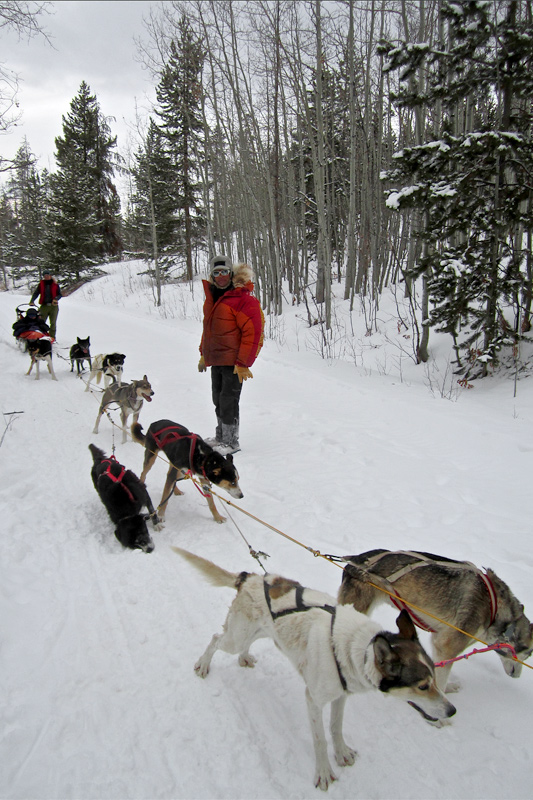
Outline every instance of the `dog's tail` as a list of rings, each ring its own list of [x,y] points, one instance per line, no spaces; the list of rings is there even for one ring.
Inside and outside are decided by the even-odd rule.
[[[144,433],[141,425],[137,422],[131,425],[131,433],[133,440],[141,444],[145,444],[146,437]]]
[[[89,446],[89,450],[90,450],[93,457],[94,464],[98,464],[106,457],[104,452],[98,447],[91,443]]]
[[[208,580],[213,586],[222,587],[237,588],[242,582],[243,578],[242,573],[234,573],[227,571],[211,562],[188,551],[178,547],[172,546],[171,549],[184,558]]]

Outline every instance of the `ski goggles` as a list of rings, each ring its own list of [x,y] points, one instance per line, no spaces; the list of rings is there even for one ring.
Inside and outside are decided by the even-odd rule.
[[[216,277],[223,276],[227,276],[231,274],[231,270],[229,268],[217,267],[215,268],[214,268],[212,272],[212,276],[216,278]]]

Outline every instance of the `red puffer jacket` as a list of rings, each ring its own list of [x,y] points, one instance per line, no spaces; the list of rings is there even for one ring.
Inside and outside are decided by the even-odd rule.
[[[229,289],[215,302],[210,281],[203,280],[205,294],[203,334],[200,346],[200,351],[204,358],[206,366],[229,366],[236,365],[246,367],[252,366],[263,344],[264,316],[258,300],[253,295],[252,273],[248,265],[238,265],[234,267],[233,288]]]

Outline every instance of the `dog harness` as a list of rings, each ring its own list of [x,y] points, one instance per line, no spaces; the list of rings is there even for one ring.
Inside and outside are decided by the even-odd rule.
[[[98,480],[104,477],[108,477],[114,484],[120,484],[132,502],[135,502],[135,498],[127,486],[124,484],[123,479],[126,472],[126,468],[118,462],[114,456],[109,456],[111,457],[102,460],[101,464],[107,464],[106,471],[101,474],[98,478]],[[113,465],[116,465],[120,470],[118,475],[115,475],[112,470]]]
[[[415,562],[404,565],[388,576],[382,579],[391,585],[392,592],[389,596],[392,603],[400,610],[406,610],[416,626],[425,631],[435,634],[435,630],[414,613],[403,601],[397,590],[393,586],[394,582],[418,568],[430,565],[450,567],[450,563],[456,568],[474,571],[482,581],[488,592],[490,604],[490,626],[495,621],[497,610],[497,596],[493,584],[489,577],[471,562],[458,562],[447,560],[434,559],[416,551],[387,551],[376,554],[360,565],[354,564],[365,571],[369,571],[385,557],[391,555],[401,555],[415,558]]]
[[[266,602],[271,615],[274,622],[281,617],[294,613],[307,611],[313,609],[318,609],[326,611],[331,615],[331,647],[341,685],[344,691],[347,691],[347,684],[336,655],[333,637],[333,632],[336,614],[336,607],[328,604],[314,605],[309,605],[303,602],[303,593],[306,588],[299,584],[295,585],[295,606],[283,609],[279,611],[273,611],[270,594],[271,587],[265,579],[263,582]]]
[[[164,450],[165,446],[174,441],[178,441],[182,439],[190,439],[189,466],[192,473],[194,471],[193,460],[197,442],[198,435],[189,431],[183,426],[175,424],[166,427],[156,432],[151,432],[159,450]],[[202,465],[202,474],[208,480]]]

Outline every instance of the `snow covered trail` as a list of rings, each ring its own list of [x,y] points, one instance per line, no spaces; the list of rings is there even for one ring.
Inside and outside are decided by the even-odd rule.
[[[313,786],[313,755],[302,680],[269,641],[255,643],[256,669],[239,669],[236,658],[218,652],[205,682],[195,676],[192,666],[224,619],[234,592],[207,585],[169,549],[175,543],[236,571],[259,571],[234,524],[214,524],[204,500],[191,484],[183,485],[185,496],[170,499],[165,529],[152,533],[156,547],[151,555],[123,550],[90,481],[90,441],[111,453],[113,430],[104,416],[98,437],[91,434],[99,401],[70,370],[70,363],[54,356],[58,383],[42,370],[40,382],[26,376],[28,357],[19,352],[11,335],[15,306],[28,298],[0,293],[1,412],[23,411],[11,422],[0,449],[3,544],[0,607],[2,616],[1,675],[0,796],[6,800],[147,800],[308,798],[322,796]],[[243,451],[235,457],[245,498],[238,505],[305,544],[326,553],[345,554],[376,547],[425,549],[495,568],[533,615],[530,482],[533,445],[533,390],[524,382],[515,401],[509,383],[487,383],[451,402],[433,397],[414,373],[409,384],[374,373],[364,375],[349,363],[326,364],[313,354],[268,341],[243,392],[241,432]],[[331,798],[518,798],[530,798],[533,671],[524,668],[520,681],[509,680],[494,654],[466,660],[453,667],[463,684],[452,724],[439,731],[427,725],[406,705],[375,694],[351,698],[346,706],[345,737],[360,752],[355,767],[337,770],[340,779],[328,790]],[[91,352],[126,352],[125,381],[148,375],[156,395],[140,414],[142,425],[166,416],[205,436],[214,432],[208,376],[197,373],[199,315],[181,319],[160,318],[136,296],[106,305],[95,285],[62,301],[58,326],[59,354],[65,357],[76,336],[91,335]],[[237,525],[255,549],[269,552],[268,568],[335,595],[341,570],[230,508]],[[115,435],[117,458],[139,474],[143,449]],[[159,503],[166,467],[158,462],[147,478],[153,501]],[[384,607],[375,615],[393,629],[395,611]],[[129,281],[125,264],[115,283],[117,298]]]

